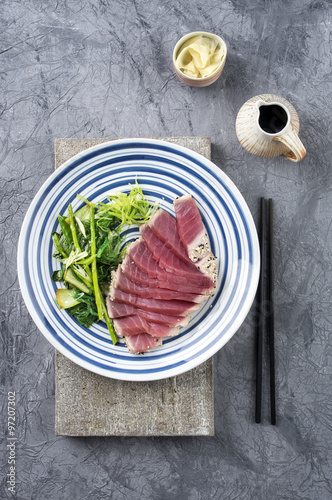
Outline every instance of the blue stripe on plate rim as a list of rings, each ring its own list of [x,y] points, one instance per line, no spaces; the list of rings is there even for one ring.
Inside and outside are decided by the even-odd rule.
[[[225,344],[243,322],[251,306],[257,287],[260,262],[257,235],[249,209],[238,190],[229,178],[212,163],[201,156],[185,148],[157,140],[133,139],[131,140],[118,140],[96,146],[77,155],[60,167],[40,189],[30,207],[23,224],[18,248],[18,265],[21,288],[30,313],[38,326],[49,341],[64,354],[85,368],[103,375],[126,380],[153,380],[179,374],[192,368],[206,360]],[[199,329],[199,325],[190,323],[190,328],[174,340],[167,341],[163,350],[159,348],[143,356],[120,355],[124,364],[119,366],[117,355],[109,352],[105,360],[105,350],[94,347],[94,360],[91,359],[91,347],[85,338],[74,333],[74,340],[85,346],[87,351],[77,352],[78,346],[70,339],[57,331],[59,320],[58,314],[53,328],[54,316],[47,318],[35,295],[31,280],[34,271],[31,267],[31,261],[27,257],[34,227],[38,227],[38,214],[41,219],[46,215],[39,212],[49,193],[60,192],[47,210],[49,214],[63,195],[62,180],[66,180],[66,188],[81,181],[81,174],[86,178],[88,168],[93,177],[94,185],[106,177],[105,173],[98,179],[94,172],[112,164],[112,180],[117,179],[120,186],[124,165],[132,161],[131,171],[132,180],[137,176],[133,174],[138,165],[142,172],[142,162],[152,163],[153,167],[146,168],[145,172],[154,169],[155,176],[159,177],[161,167],[167,165],[168,178],[173,178],[174,183],[166,201],[171,201],[171,193],[179,195],[197,190],[195,197],[199,198],[198,185],[206,193],[201,208],[207,219],[212,207],[210,200],[211,192],[216,201],[212,209],[215,213],[218,203],[232,220],[231,228],[236,234],[236,248],[233,248],[234,241],[228,233],[230,240],[228,244],[224,233],[222,237],[227,259],[230,252],[238,252],[238,267],[232,291],[225,306],[233,306],[233,310],[222,330],[217,331],[222,318],[218,317],[209,326],[209,332],[197,333],[190,335],[190,331]],[[211,301],[213,305],[217,305],[224,288],[226,273],[222,277],[223,284]],[[40,289],[45,290],[43,272],[38,265],[38,277]],[[51,247],[49,244],[47,256],[48,269],[52,266]],[[41,246],[42,234],[39,232],[38,253],[42,263]],[[204,317],[198,320],[206,322],[209,317],[209,309],[205,306]],[[153,192],[153,179],[149,179],[146,183]],[[64,209],[69,201],[64,197]],[[168,345],[174,345],[174,351],[168,349]],[[205,209],[205,203],[209,203],[209,210]],[[43,307],[43,297],[38,297]],[[211,227],[207,226],[211,238]],[[100,188],[97,194],[105,192]],[[43,227],[48,223],[44,218]],[[64,322],[65,331],[69,326]],[[166,364],[158,363],[166,359]],[[96,340],[95,332],[91,337]],[[194,176],[195,184],[190,180]],[[120,164],[121,168],[114,168]],[[53,222],[54,229],[57,222]]]

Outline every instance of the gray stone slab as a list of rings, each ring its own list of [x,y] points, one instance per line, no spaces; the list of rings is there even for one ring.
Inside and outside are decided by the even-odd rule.
[[[84,436],[145,436],[214,435],[214,402],[213,379],[213,358],[183,375],[158,381],[146,382],[131,382],[115,380],[100,376],[80,367],[56,351],[55,362],[55,431],[57,435]],[[111,139],[71,139],[55,139],[55,168],[59,166],[74,155],[87,148]],[[171,142],[185,146],[209,158],[211,154],[211,143],[209,137],[186,137],[182,138],[162,138]]]
[[[150,382],[132,382],[109,379],[83,369],[56,351],[55,364],[55,427],[57,435],[84,436],[145,436],[214,435],[213,384],[213,363],[211,359],[193,370],[176,377]]]

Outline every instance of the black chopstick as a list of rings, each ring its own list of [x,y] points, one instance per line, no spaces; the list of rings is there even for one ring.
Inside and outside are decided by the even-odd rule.
[[[273,199],[266,200],[262,196],[260,206],[260,240],[261,262],[260,278],[257,296],[258,304],[258,319],[256,341],[256,390],[255,413],[255,423],[261,423],[262,403],[263,369],[264,339],[264,333],[268,336],[269,359],[270,375],[270,416],[272,425],[276,425],[276,401],[275,378],[275,350],[274,327],[274,258],[273,247],[274,243],[273,232]],[[268,310],[265,308],[268,304]]]
[[[269,282],[268,293],[268,302],[270,307],[268,327],[269,343],[270,378],[270,399],[271,421],[271,425],[276,425],[276,402],[275,379],[275,352],[274,329],[274,256],[273,249],[274,245],[273,224],[273,200],[269,198],[269,249],[268,247],[269,255],[269,265],[268,278]]]
[[[260,241],[261,263],[260,275],[257,298],[258,298],[258,310],[259,308],[256,343],[256,394],[255,417],[255,423],[261,423],[262,391],[263,346],[264,321],[262,307],[264,299],[264,285],[265,263],[265,233],[266,229],[265,206],[265,200],[262,196],[261,200],[260,211]]]

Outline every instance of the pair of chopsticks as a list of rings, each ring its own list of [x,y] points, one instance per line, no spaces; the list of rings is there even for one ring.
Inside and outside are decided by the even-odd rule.
[[[258,293],[258,301],[259,315],[257,329],[256,358],[256,390],[255,423],[261,423],[262,397],[264,337],[267,336],[269,357],[268,355],[269,366],[270,384],[270,420],[272,425],[276,425],[276,402],[275,379],[275,353],[274,330],[274,282],[273,259],[273,199],[266,200],[262,196],[260,207],[260,234],[261,266]]]

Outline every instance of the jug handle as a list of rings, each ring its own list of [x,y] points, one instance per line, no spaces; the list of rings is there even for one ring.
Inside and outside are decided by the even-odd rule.
[[[277,141],[281,142],[287,146],[289,150],[282,155],[291,161],[297,162],[303,159],[306,154],[306,150],[304,146],[296,133],[292,131],[289,131],[282,134],[277,137],[273,138],[273,141]]]

